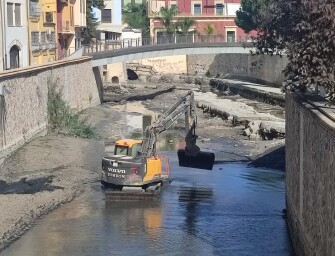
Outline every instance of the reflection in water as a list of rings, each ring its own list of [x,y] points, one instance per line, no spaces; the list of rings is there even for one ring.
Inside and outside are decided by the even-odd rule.
[[[33,256],[45,255],[52,256],[65,255],[78,256],[95,255],[99,256],[112,255],[182,255],[203,256],[218,255],[229,256],[233,255],[262,256],[288,256],[293,255],[285,220],[283,220],[280,212],[285,206],[284,179],[281,173],[263,169],[249,168],[241,164],[227,164],[214,166],[213,171],[209,171],[179,167],[177,163],[177,157],[170,153],[171,175],[175,180],[163,192],[158,202],[114,202],[106,205],[98,184],[94,185],[92,190],[74,201],[59,208],[39,222],[37,226],[0,254],[2,256],[14,256],[18,255]]]
[[[185,230],[191,235],[196,235],[197,220],[198,212],[198,208],[205,207],[209,207],[208,202],[213,198],[213,192],[211,188],[201,187],[181,187],[179,191],[179,201],[181,206],[185,208],[185,213],[186,217],[185,222]],[[208,204],[204,204],[205,201]]]

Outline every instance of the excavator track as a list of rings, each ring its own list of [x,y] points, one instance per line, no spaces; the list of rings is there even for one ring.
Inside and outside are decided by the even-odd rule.
[[[172,180],[170,179],[167,179],[163,180],[159,183],[152,185],[144,189],[141,187],[123,187],[122,190],[118,189],[118,190],[109,188],[105,190],[105,201],[106,203],[110,202],[119,201],[148,201],[159,200],[162,190],[172,182]]]

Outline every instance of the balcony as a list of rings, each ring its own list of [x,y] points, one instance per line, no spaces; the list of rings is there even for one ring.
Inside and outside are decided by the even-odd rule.
[[[63,21],[62,24],[62,34],[75,34],[74,28],[75,27],[70,25],[70,21]]]
[[[38,43],[33,43],[31,46],[31,51],[34,52],[39,52],[40,50],[40,44]]]
[[[44,43],[41,43],[40,46],[40,50],[43,51],[47,51],[49,48],[49,43],[48,45],[45,41]]]
[[[56,48],[56,42],[55,41],[51,42],[49,40],[49,49],[51,50],[55,50]]]
[[[30,2],[29,5],[29,17],[34,19],[38,19],[40,17],[41,13],[41,9],[38,3],[34,2]]]

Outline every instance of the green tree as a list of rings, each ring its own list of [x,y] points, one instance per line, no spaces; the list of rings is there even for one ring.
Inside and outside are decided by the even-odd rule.
[[[104,0],[85,0],[87,1],[86,4],[86,28],[84,31],[84,36],[94,38],[96,35],[96,29],[98,25],[97,19],[94,15],[93,10],[93,8],[103,9],[105,5],[104,4]]]
[[[212,35],[216,32],[215,31],[216,28],[214,24],[208,24],[204,26],[204,31],[206,34],[207,35]]]
[[[324,86],[327,92],[327,96],[331,101],[335,101],[335,82],[334,78],[335,68],[335,1],[325,0],[270,0],[266,14],[264,11],[259,14],[258,19],[262,22],[256,23],[257,37],[255,44],[259,53],[281,54],[285,53],[289,61],[285,69],[285,73],[288,79],[285,84],[285,89],[298,89],[302,91],[306,91],[310,88],[316,88],[320,86]]]
[[[164,27],[166,31],[165,32],[170,35],[174,34],[176,30],[176,24],[174,21],[175,18],[178,14],[178,10],[176,6],[175,5],[170,8],[161,7],[160,9],[159,16],[155,19],[159,20]]]
[[[190,28],[196,24],[196,21],[188,17],[184,17],[184,18],[179,19],[176,23],[177,32],[183,35],[187,35],[191,32],[189,32]]]
[[[236,25],[244,30],[244,32],[248,33],[253,30],[256,30],[258,26],[261,22],[263,15],[267,12],[267,8],[269,5],[269,1],[271,0],[241,0],[241,5],[240,9],[236,12],[236,16],[235,21]]]
[[[123,22],[127,24],[129,28],[139,29],[142,31],[142,35],[148,34],[150,31],[150,24],[149,19],[147,15],[147,10],[146,5],[143,4],[129,3],[124,7],[123,14]]]

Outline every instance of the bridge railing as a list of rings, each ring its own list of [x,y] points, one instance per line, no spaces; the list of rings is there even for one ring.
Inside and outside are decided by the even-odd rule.
[[[122,48],[139,47],[145,47],[157,45],[186,44],[201,44],[216,43],[220,44],[229,43],[233,43],[252,42],[251,36],[240,36],[236,38],[226,37],[223,35],[200,35],[192,34],[190,35],[169,35],[154,37],[130,38],[129,39],[125,38],[120,40],[113,40],[97,41],[88,45],[83,45],[84,53],[90,53],[106,51],[124,49]]]

